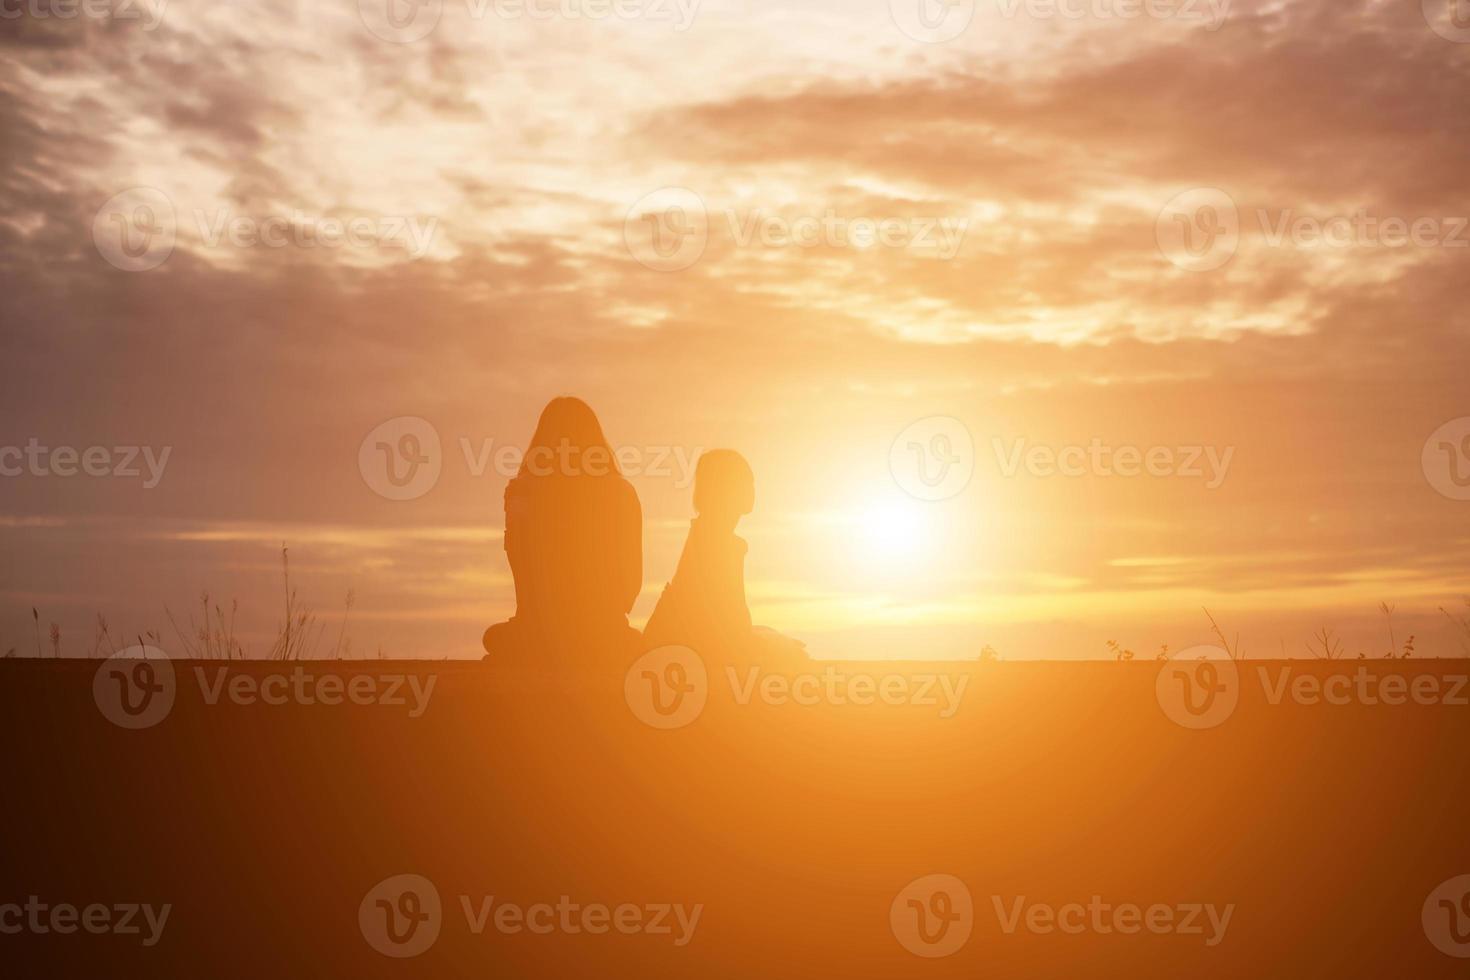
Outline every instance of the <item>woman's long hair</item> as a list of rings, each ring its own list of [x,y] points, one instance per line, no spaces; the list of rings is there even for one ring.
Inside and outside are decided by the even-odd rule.
[[[615,456],[592,409],[579,398],[564,396],[551,400],[542,412],[518,473],[518,478],[554,476],[621,476]]]

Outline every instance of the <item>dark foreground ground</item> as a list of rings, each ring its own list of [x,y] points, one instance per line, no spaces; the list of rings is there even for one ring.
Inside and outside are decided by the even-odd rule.
[[[173,662],[173,703],[162,716],[118,714],[118,695],[143,675],[110,676],[117,663],[0,660],[0,731],[5,736],[0,972],[11,977],[1068,977],[1464,977],[1470,956],[1470,902],[1455,877],[1470,873],[1468,662],[1242,663],[1237,682],[1184,665],[1195,683],[1234,684],[1239,704],[1225,715],[1196,690],[1190,729],[1170,719],[1187,679],[1164,678],[1159,663],[814,664],[816,705],[745,691],[713,663],[697,717],[698,691],[651,708],[652,682],[640,671],[574,678],[491,669],[478,663],[236,664]],[[1313,703],[1313,684],[1340,674],[1332,699]],[[158,929],[132,903],[169,913]],[[650,664],[654,679],[679,682],[681,675]]]

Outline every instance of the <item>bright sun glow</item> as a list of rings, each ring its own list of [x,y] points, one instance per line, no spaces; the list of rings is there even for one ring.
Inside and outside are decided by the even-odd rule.
[[[923,557],[930,548],[930,529],[928,517],[919,501],[885,500],[862,509],[856,518],[855,541],[866,560],[871,563],[897,563],[908,564]]]

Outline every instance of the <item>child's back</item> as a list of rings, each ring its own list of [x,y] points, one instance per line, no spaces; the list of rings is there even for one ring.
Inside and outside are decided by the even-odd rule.
[[[753,473],[741,454],[728,450],[712,450],[701,455],[696,468],[694,497],[696,513],[673,579],[665,589],[645,630],[645,641],[652,646],[676,644],[688,646],[701,653],[724,654],[740,652],[749,646],[753,630],[744,588],[744,561],[748,545],[734,532],[741,517],[754,509]]]
[[[752,470],[740,454],[730,450],[714,450],[701,455],[696,469],[694,499],[696,513],[673,579],[665,589],[644,632],[645,647],[683,645],[704,656],[727,660],[787,660],[793,657],[805,658],[804,644],[764,627],[753,628],[744,586],[745,541],[735,533],[740,518],[754,510],[754,486]]]

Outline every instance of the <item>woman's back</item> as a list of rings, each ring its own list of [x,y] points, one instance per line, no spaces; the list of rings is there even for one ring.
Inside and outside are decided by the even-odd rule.
[[[493,657],[512,653],[534,660],[595,660],[609,649],[636,642],[637,636],[626,620],[642,586],[642,511],[635,491],[620,473],[594,412],[577,398],[558,398],[546,405],[517,476],[508,483],[504,497],[505,521],[504,546],[515,583],[516,613],[510,620],[487,629],[483,643]]]
[[[506,534],[505,545],[515,580],[517,616],[538,619],[575,617],[593,626],[614,619],[625,621],[641,586],[641,508],[632,486],[622,477],[547,476],[515,479],[508,485],[505,497]]]

